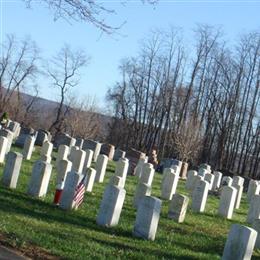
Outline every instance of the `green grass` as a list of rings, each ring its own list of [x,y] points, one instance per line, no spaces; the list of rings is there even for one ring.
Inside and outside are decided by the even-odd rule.
[[[105,228],[97,226],[96,219],[104,188],[113,172],[114,166],[113,161],[109,164],[104,184],[95,184],[92,194],[85,194],[85,200],[82,206],[76,211],[67,212],[55,207],[52,203],[55,190],[55,182],[56,172],[54,167],[47,195],[44,199],[35,199],[26,195],[27,188],[32,168],[33,162],[39,158],[39,151],[38,147],[31,161],[24,161],[22,167],[16,190],[10,190],[0,185],[0,233],[5,237],[7,242],[14,247],[23,250],[33,246],[42,248],[53,255],[68,259],[108,258],[141,259],[145,258],[154,259],[220,259],[222,254],[227,235],[232,224],[237,223],[247,225],[245,221],[248,208],[244,195],[242,201],[241,208],[235,212],[232,222],[217,216],[219,198],[209,195],[205,212],[201,214],[195,214],[189,208],[184,224],[178,224],[167,218],[168,202],[164,200],[155,242],[134,238],[132,234],[136,211],[132,206],[133,196],[137,180],[134,176],[128,176],[126,184],[127,194],[118,226],[113,228]],[[161,174],[156,174],[153,184],[152,196],[160,197],[160,190]],[[184,181],[179,181],[178,193],[187,194],[184,188]],[[255,251],[253,259],[260,259],[260,251]],[[4,167],[0,166],[0,179]],[[18,148],[13,148],[18,151]]]

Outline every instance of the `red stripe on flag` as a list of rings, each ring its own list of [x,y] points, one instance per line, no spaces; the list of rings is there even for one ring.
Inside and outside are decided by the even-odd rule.
[[[84,176],[80,183],[78,185],[75,191],[74,197],[73,199],[75,203],[75,206],[78,207],[79,207],[82,202],[83,202],[85,191],[85,182],[84,184],[86,176]]]

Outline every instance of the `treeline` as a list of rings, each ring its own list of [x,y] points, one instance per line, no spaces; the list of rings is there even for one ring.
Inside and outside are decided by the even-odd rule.
[[[159,153],[160,157],[176,157],[182,160],[195,164],[206,162],[225,172],[256,177],[260,172],[260,108],[259,104],[260,94],[260,32],[253,32],[240,36],[234,44],[227,44],[223,39],[221,31],[213,27],[202,25],[195,30],[195,45],[188,50],[185,44],[180,30],[173,29],[169,32],[153,32],[150,37],[144,40],[137,57],[125,58],[121,63],[120,70],[123,79],[107,91],[107,99],[114,108],[114,117],[109,137],[110,142],[124,149],[134,147],[149,153],[155,147]]]

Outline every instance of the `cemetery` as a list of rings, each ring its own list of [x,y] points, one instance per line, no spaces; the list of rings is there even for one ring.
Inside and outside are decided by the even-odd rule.
[[[87,140],[82,142],[83,146],[76,146],[76,142],[69,135],[54,146],[55,142],[47,138],[40,145],[36,145],[37,136],[28,134],[24,139],[22,147],[15,145],[15,139],[19,139],[19,134],[11,133],[10,137],[0,136],[0,152],[2,160],[0,168],[0,215],[1,221],[0,230],[2,245],[18,250],[20,254],[30,258],[57,259],[62,258],[71,259],[108,258],[112,257],[142,259],[148,255],[152,259],[162,258],[167,259],[251,259],[260,259],[259,235],[260,229],[260,182],[251,179],[246,187],[244,178],[238,176],[228,177],[204,164],[195,169],[189,169],[185,177],[181,177],[181,162],[176,160],[160,173],[155,171],[153,164],[147,162],[142,153],[138,161],[123,151],[117,152],[121,156],[114,156],[115,146],[99,143],[97,152],[94,146],[84,145]],[[12,143],[8,148],[7,143]],[[7,130],[2,129],[1,133]]]
[[[241,260],[260,259],[260,53],[259,0],[163,0],[118,0],[114,1],[76,0],[0,0],[0,220],[0,260],[58,259],[112,259]]]

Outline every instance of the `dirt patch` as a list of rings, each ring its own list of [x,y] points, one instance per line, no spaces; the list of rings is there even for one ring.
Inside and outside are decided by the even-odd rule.
[[[16,254],[20,256],[24,257],[28,259],[40,259],[53,260],[62,259],[61,257],[50,254],[48,251],[35,245],[27,243],[19,246],[19,243],[17,243],[16,238],[11,234],[0,234],[0,245],[2,245],[11,250]]]

